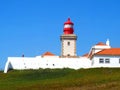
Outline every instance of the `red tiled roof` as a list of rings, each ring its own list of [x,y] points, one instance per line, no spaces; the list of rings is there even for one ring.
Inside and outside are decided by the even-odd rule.
[[[100,42],[95,45],[98,45],[105,46],[107,45],[102,42]]]
[[[87,53],[82,56],[84,57],[88,57],[89,54]]]
[[[95,55],[113,55],[117,56],[120,55],[120,48],[111,48],[109,49],[104,49],[101,51],[96,53]]]
[[[55,56],[55,54],[53,54],[50,52],[46,52],[41,56]]]

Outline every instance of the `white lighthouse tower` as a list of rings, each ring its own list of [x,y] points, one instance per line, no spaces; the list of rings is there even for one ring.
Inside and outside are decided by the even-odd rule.
[[[76,43],[77,37],[74,33],[74,31],[73,27],[74,23],[70,21],[70,18],[68,18],[68,19],[64,24],[64,31],[63,29],[64,32],[62,36],[61,34],[61,38],[60,36],[62,46],[61,47],[61,57],[76,57]]]

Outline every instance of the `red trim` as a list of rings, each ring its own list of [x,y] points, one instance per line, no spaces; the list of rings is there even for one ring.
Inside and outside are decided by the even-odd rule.
[[[64,28],[64,34],[73,34],[74,31],[73,28]]]

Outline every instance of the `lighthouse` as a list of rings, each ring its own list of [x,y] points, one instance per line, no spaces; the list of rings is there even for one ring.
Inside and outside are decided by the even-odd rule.
[[[72,22],[71,21],[69,17],[68,19],[64,24],[63,33],[64,34],[60,36],[61,44],[61,57],[70,57],[68,58],[72,57],[70,58],[76,57],[76,43],[77,37],[74,33],[74,28],[73,27],[74,23]]]

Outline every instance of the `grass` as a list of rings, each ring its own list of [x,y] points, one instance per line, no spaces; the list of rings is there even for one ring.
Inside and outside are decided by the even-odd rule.
[[[30,70],[19,70],[21,71],[13,70],[10,71],[6,74],[5,74],[2,72],[0,72],[0,90],[119,90],[120,88],[120,68],[95,68],[91,69],[82,69],[78,70],[68,69],[48,69]]]

